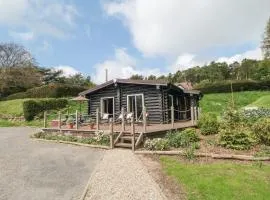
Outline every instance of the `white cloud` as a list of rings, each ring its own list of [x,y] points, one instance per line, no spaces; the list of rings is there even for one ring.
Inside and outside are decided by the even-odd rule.
[[[115,53],[114,58],[110,59],[107,60],[101,63],[96,64],[94,67],[96,71],[95,72],[92,76],[93,81],[97,83],[100,83],[105,82],[105,71],[107,68],[108,72],[108,79],[110,80],[116,78],[128,78],[134,74],[138,74],[146,76],[153,74],[157,76],[161,74],[160,70],[156,68],[149,68],[139,69],[135,66],[137,65],[137,60],[128,54],[127,55],[126,49],[120,48],[116,49],[115,48]]]
[[[198,66],[202,66],[206,64],[208,64],[213,61],[218,62],[225,62],[229,64],[231,64],[235,62],[239,62],[239,63],[244,59],[251,59],[260,60],[263,58],[261,50],[258,46],[257,48],[240,53],[227,57],[220,57],[216,59],[212,60],[207,60],[203,61],[199,60],[196,59],[196,55],[190,54],[183,54],[177,57],[176,61],[172,64],[174,65],[169,66],[168,69],[170,72],[174,73],[179,70],[182,70],[180,71],[193,67]]]
[[[53,69],[58,70],[62,70],[63,72],[63,76],[67,77],[78,74],[79,73],[80,73],[79,71],[74,68],[70,66],[62,65],[58,65],[60,66],[53,67]]]
[[[237,54],[230,57],[221,57],[217,59],[217,62],[228,62],[226,63],[230,64],[237,61],[237,62],[241,62],[242,60],[246,58],[246,59],[250,59],[261,60],[263,58],[262,53],[260,48],[255,48],[257,49],[247,51],[240,54]]]
[[[173,72],[173,73],[179,70],[181,70],[179,71],[185,70],[189,68],[197,66],[201,66],[202,64],[202,62],[195,60],[196,56],[192,54],[183,54],[179,56],[178,56],[176,60],[173,64],[173,65],[169,67],[169,71]]]
[[[32,32],[21,32],[9,31],[9,35],[15,39],[17,39],[25,41],[29,41],[34,39],[34,33]]]
[[[257,1],[253,0],[203,0],[146,0],[117,0],[104,4],[104,9],[109,16],[116,16],[126,25],[132,36],[134,45],[143,53],[148,56],[159,55],[165,56],[170,55],[177,56],[189,51],[193,54],[214,46],[235,46],[250,42],[257,42],[261,39],[261,35],[264,29],[265,23],[269,16],[270,0],[264,0]]]
[[[28,32],[33,32],[33,35],[47,35],[59,38],[63,38],[69,36],[72,30],[76,24],[75,22],[79,14],[75,6],[64,1],[60,0],[55,1],[53,0],[14,0],[10,1],[4,0],[0,0],[0,24],[8,27],[14,29],[16,28],[20,30],[21,28],[29,30]]]

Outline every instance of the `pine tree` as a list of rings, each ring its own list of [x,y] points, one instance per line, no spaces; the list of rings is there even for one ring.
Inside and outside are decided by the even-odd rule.
[[[262,45],[262,51],[265,59],[270,59],[270,16],[266,26],[263,38]]]

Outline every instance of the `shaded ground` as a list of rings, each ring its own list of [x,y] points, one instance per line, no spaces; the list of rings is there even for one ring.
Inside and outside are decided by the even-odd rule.
[[[0,128],[0,200],[16,200],[21,199],[36,200],[55,200],[53,199],[62,200],[76,199],[80,197],[89,178],[95,166],[103,156],[104,151],[100,150],[63,144],[59,144],[44,142],[40,142],[29,139],[29,134],[33,133],[34,129],[26,128]]]

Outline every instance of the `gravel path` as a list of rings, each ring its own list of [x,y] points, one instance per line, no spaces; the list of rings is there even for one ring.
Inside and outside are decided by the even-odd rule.
[[[107,151],[105,154],[102,161],[97,165],[95,170],[92,175],[89,186],[87,194],[85,199],[88,200],[155,200],[162,200],[166,199],[158,185],[152,178],[148,173],[146,168],[142,164],[140,159],[133,154],[131,150],[113,149],[115,150]]]

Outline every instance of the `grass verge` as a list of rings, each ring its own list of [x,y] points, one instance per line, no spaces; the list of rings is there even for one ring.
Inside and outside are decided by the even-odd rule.
[[[214,200],[218,199],[221,200],[236,199],[241,200],[268,199],[270,195],[270,165],[244,164],[229,162],[207,163],[191,163],[181,162],[173,158],[166,156],[162,156],[160,159],[166,174],[175,178],[179,184],[183,186],[187,193],[188,199],[193,200],[205,200],[203,199]]]

